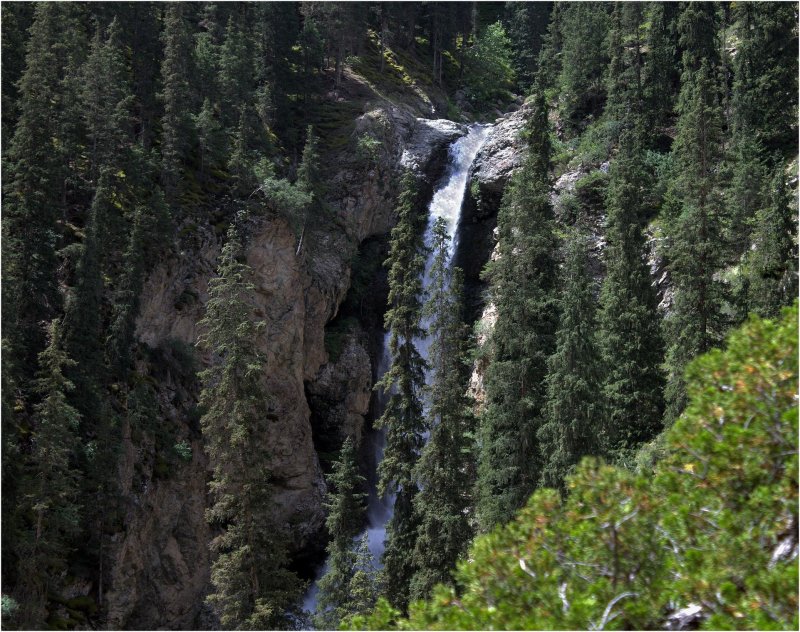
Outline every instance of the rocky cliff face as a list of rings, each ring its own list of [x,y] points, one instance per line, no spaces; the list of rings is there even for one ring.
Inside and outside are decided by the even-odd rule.
[[[246,258],[255,273],[254,317],[266,322],[264,333],[255,343],[266,355],[264,378],[272,395],[277,420],[271,429],[271,468],[276,489],[276,517],[292,533],[292,551],[298,553],[322,544],[324,481],[311,427],[326,429],[359,436],[369,407],[373,374],[369,350],[369,336],[357,325],[333,360],[325,346],[325,325],[335,317],[349,287],[351,258],[364,238],[389,233],[397,184],[402,169],[415,169],[431,187],[445,166],[447,146],[465,130],[450,122],[415,118],[415,111],[393,105],[371,94],[344,147],[330,150],[323,160],[331,169],[327,199],[338,228],[309,236],[315,245],[312,258],[296,255],[297,240],[285,221],[275,216],[251,220]],[[120,481],[126,512],[122,529],[110,536],[107,551],[110,563],[104,573],[103,599],[110,628],[198,628],[209,580],[208,529],[205,520],[207,482],[210,474],[194,409],[199,385],[181,372],[165,370],[159,375],[157,393],[163,424],[191,447],[191,459],[165,475],[152,446],[124,429],[124,453],[120,463]],[[170,260],[161,262],[148,279],[143,293],[136,334],[141,343],[154,350],[180,350],[203,364],[210,360],[193,350],[207,297],[208,280],[213,276],[222,243],[211,226],[192,226],[192,239]],[[366,134],[379,142],[377,152],[367,158],[356,151],[358,139]]]
[[[523,144],[520,137],[529,108],[524,104],[517,110],[498,118],[486,142],[479,152],[470,170],[467,191],[457,236],[459,246],[453,263],[463,269],[465,276],[465,295],[470,321],[477,318],[483,305],[482,293],[485,285],[480,281],[480,274],[494,246],[495,241],[493,235],[498,210],[501,203],[503,192],[513,173],[521,164]]]

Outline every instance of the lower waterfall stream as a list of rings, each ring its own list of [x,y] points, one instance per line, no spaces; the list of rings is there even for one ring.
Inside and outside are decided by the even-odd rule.
[[[456,140],[449,148],[449,158],[447,170],[436,189],[429,205],[429,215],[425,235],[425,244],[431,246],[433,224],[441,217],[446,221],[447,232],[450,237],[450,253],[451,259],[457,248],[456,235],[467,185],[469,169],[492,129],[491,125],[474,124],[470,127],[467,134]],[[366,529],[370,549],[376,568],[380,568],[386,533],[386,527],[393,514],[394,498],[391,493],[381,497],[377,491],[377,475],[370,476],[367,513],[368,524]],[[317,582],[328,569],[327,561],[320,569],[303,600],[302,607],[306,613],[313,614],[316,608],[318,589]],[[376,376],[379,381],[390,366],[389,345],[390,332],[385,332],[381,352],[376,369]],[[377,465],[382,460],[385,438],[384,430],[366,436],[366,440],[372,439],[373,463]],[[379,417],[383,412],[388,395],[380,390],[376,393],[375,418]],[[434,255],[431,249],[427,257],[423,282],[423,293],[427,292],[430,281],[430,270]],[[415,343],[423,359],[427,360],[430,340],[426,337],[418,339]],[[429,323],[423,320],[422,327],[426,331]],[[362,532],[355,540],[360,540],[363,536]]]

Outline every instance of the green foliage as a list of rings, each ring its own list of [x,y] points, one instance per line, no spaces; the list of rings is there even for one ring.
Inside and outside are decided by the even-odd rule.
[[[192,138],[192,127],[191,110],[192,102],[189,81],[193,70],[191,66],[192,40],[183,15],[184,6],[175,4],[168,7],[165,14],[163,35],[164,55],[161,66],[163,89],[161,96],[164,107],[164,115],[162,119],[161,153],[162,157],[162,177],[167,188],[168,198],[172,199]]]
[[[356,145],[356,153],[359,159],[365,164],[370,166],[376,161],[382,142],[368,133],[364,134],[359,136]]]
[[[506,2],[506,27],[512,50],[511,58],[516,80],[516,84],[520,93],[527,93],[533,85],[538,65],[538,59],[549,20],[550,7],[544,3],[536,3]]]
[[[370,585],[374,578],[367,582],[372,564],[370,559],[363,559],[370,554],[367,546],[366,552],[360,550],[364,543],[357,545],[353,542],[363,527],[365,511],[364,502],[367,495],[359,491],[364,488],[365,481],[358,471],[357,454],[354,442],[349,436],[343,444],[339,459],[334,464],[330,482],[336,488],[327,506],[329,513],[325,523],[332,540],[327,547],[328,557],[328,570],[318,583],[319,591],[315,624],[319,629],[335,629],[345,617],[368,611],[374,603],[374,599],[369,599]]]
[[[512,65],[511,43],[501,23],[497,22],[488,26],[466,53],[467,59],[467,67],[465,79],[465,83],[469,91],[471,101],[480,107],[488,105],[499,97],[503,97],[511,86],[514,79],[514,73]]]
[[[721,150],[721,112],[718,97],[718,90],[709,61],[704,59],[695,72],[687,65],[682,76],[677,137],[675,141],[675,175],[669,195],[675,202],[676,209],[668,209],[665,226],[667,235],[669,266],[675,290],[674,307],[666,324],[666,337],[669,341],[667,360],[669,372],[666,394],[667,406],[666,419],[668,423],[675,419],[685,404],[685,392],[683,384],[683,370],[692,358],[719,343],[725,328],[722,309],[723,289],[714,273],[720,267],[722,248],[718,240],[723,214],[719,192],[718,162]],[[694,57],[685,52],[684,59],[692,63]],[[685,28],[692,29],[690,22]]]
[[[662,390],[664,382],[661,369],[664,354],[656,298],[652,285],[649,267],[643,257],[645,246],[643,232],[647,183],[646,172],[643,168],[643,155],[640,129],[630,129],[622,134],[619,156],[612,164],[606,202],[608,212],[606,274],[600,293],[599,339],[603,362],[603,392],[607,406],[604,424],[608,442],[607,448],[614,458],[625,458],[625,451],[635,450],[639,444],[653,438],[661,429],[663,408]]]
[[[174,445],[173,449],[180,459],[185,462],[191,462],[192,458],[192,451],[191,446],[186,440],[182,440]]]
[[[604,71],[608,60],[605,40],[609,22],[608,5],[601,3],[569,3],[562,8],[559,25],[561,42],[560,75],[558,82],[560,86],[562,105],[561,112],[563,120],[570,131],[575,132],[582,128],[584,120],[590,115],[596,118],[605,99]]]
[[[543,460],[542,479],[543,486],[563,489],[565,477],[584,456],[601,453],[604,447],[602,421],[605,412],[601,389],[600,356],[596,338],[595,297],[594,284],[589,276],[586,237],[578,233],[569,235],[566,247],[566,254],[561,280],[562,292],[559,303],[560,322],[556,335],[556,350],[548,360],[548,373],[546,379],[547,394],[544,421],[537,433]]]
[[[208,519],[217,530],[211,546],[214,557],[211,570],[211,581],[214,589],[207,599],[219,614],[221,624],[226,628],[264,629],[283,625],[297,595],[299,582],[295,574],[286,569],[286,551],[280,527],[273,523],[267,435],[273,414],[269,406],[270,397],[263,384],[264,358],[254,345],[264,324],[252,321],[249,298],[253,290],[251,269],[237,260],[243,247],[233,226],[223,249],[217,277],[209,281],[209,297],[198,343],[214,354],[214,363],[199,374],[204,386],[198,403],[205,408],[201,423],[213,474],[210,488],[213,504],[207,512]]]
[[[4,251],[2,268],[4,337],[9,341],[5,352],[16,357],[19,369],[28,380],[34,375],[37,355],[47,343],[40,322],[51,320],[61,305],[56,274],[57,262],[55,251],[58,238],[57,218],[61,204],[61,184],[64,177],[58,145],[58,132],[61,106],[59,66],[64,63],[56,46],[64,19],[64,6],[55,4],[36,5],[34,18],[26,48],[26,67],[18,85],[19,118],[9,146],[4,143],[3,163],[4,179],[2,223]]]
[[[590,213],[602,206],[606,187],[608,182],[608,174],[599,169],[592,171],[575,182],[575,194],[581,202],[586,211]]]
[[[79,452],[79,435],[80,413],[68,403],[67,395],[75,388],[63,372],[77,364],[64,353],[58,321],[53,320],[49,328],[49,345],[39,356],[40,371],[35,388],[41,399],[34,409],[34,431],[31,454],[26,455],[23,467],[28,475],[20,486],[18,511],[23,525],[15,546],[19,559],[18,565],[20,577],[16,590],[20,608],[16,616],[23,629],[40,627],[45,619],[47,599],[61,590],[61,576],[80,530],[81,504],[80,490],[81,474],[74,466],[75,457]]]
[[[737,3],[732,9],[737,41],[737,53],[734,59],[734,79],[731,99],[733,108],[733,123],[736,130],[751,134],[757,141],[771,160],[773,155],[786,157],[796,152],[798,57],[796,53],[798,40],[797,7],[791,4],[773,3]]]
[[[478,480],[478,514],[482,530],[510,520],[539,482],[542,466],[536,434],[542,420],[545,397],[544,379],[547,372],[547,358],[552,354],[555,344],[556,241],[548,175],[549,147],[547,128],[547,111],[541,91],[534,90],[537,98],[527,133],[529,145],[525,163],[515,174],[504,195],[498,218],[499,239],[498,244],[499,255],[487,268],[491,297],[498,310],[498,319],[491,338],[490,361],[486,374],[486,408],[481,420]]]
[[[415,568],[409,552],[414,550],[417,536],[417,518],[413,510],[413,500],[418,490],[413,472],[420,455],[426,426],[422,403],[425,363],[413,341],[421,336],[422,284],[425,262],[423,237],[424,217],[420,212],[418,185],[411,171],[404,175],[397,204],[398,222],[392,230],[389,256],[384,264],[388,268],[389,306],[385,316],[385,325],[391,332],[389,350],[393,361],[378,386],[391,393],[383,414],[377,422],[378,427],[386,428],[386,442],[383,459],[379,466],[379,493],[389,490],[397,493],[394,514],[387,526],[387,541],[383,559],[386,590],[395,606],[404,607],[408,600],[410,582]]]
[[[7,625],[14,620],[19,609],[19,603],[9,595],[3,594],[1,602],[2,612],[2,619]]]
[[[753,320],[730,338],[727,351],[715,350],[692,363],[687,374],[691,404],[665,438],[668,456],[656,465],[655,474],[634,474],[587,459],[568,480],[569,495],[563,500],[553,490],[538,490],[513,523],[478,539],[457,572],[457,589],[438,586],[431,601],[413,603],[407,619],[380,601],[371,616],[352,620],[350,629],[663,629],[671,612],[688,604],[699,604],[703,629],[793,629],[798,626],[797,563],[790,550],[796,541],[798,472],[796,383],[797,379],[797,306],[777,322]]]
[[[445,219],[439,217],[432,229],[434,258],[430,270],[429,297],[423,309],[423,316],[429,319],[429,363],[433,373],[428,387],[427,412],[430,435],[413,474],[421,489],[414,501],[419,520],[419,533],[413,555],[416,569],[411,581],[411,596],[415,599],[427,597],[435,584],[448,582],[456,563],[465,553],[472,534],[469,514],[475,480],[475,420],[472,411],[473,402],[465,395],[468,379],[468,367],[466,355],[466,327],[461,316],[463,275],[459,267],[450,271],[449,240]]]
[[[781,307],[790,302],[797,294],[798,283],[797,258],[797,245],[794,237],[797,233],[797,213],[791,202],[791,197],[786,185],[784,167],[779,164],[767,192],[768,197],[752,219],[752,247],[744,257],[742,275],[742,292],[746,297],[745,301],[746,309],[765,317],[775,317],[780,311]]]

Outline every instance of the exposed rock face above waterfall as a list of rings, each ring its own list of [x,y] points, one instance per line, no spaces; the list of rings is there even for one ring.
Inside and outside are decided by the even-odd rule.
[[[447,147],[454,141],[465,134],[464,126],[445,119],[430,120],[417,118],[415,124],[412,135],[406,144],[401,160],[401,165],[405,168],[409,168],[423,174],[428,171],[434,157],[442,158],[446,153]]]
[[[471,180],[476,181],[480,187],[482,196],[489,192],[500,196],[513,172],[520,166],[524,153],[524,144],[521,140],[520,136],[530,109],[528,105],[523,105],[517,110],[498,118],[492,131],[487,141],[479,153],[470,171]]]

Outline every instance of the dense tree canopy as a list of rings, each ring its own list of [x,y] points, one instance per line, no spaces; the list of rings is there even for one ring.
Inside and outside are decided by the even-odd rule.
[[[156,591],[130,589],[117,564],[135,565],[137,588],[159,576],[195,592],[193,624],[253,629],[297,626],[301,584],[327,545],[329,574],[320,582],[319,625],[357,624],[432,627],[662,627],[677,608],[699,603],[704,627],[796,627],[796,463],[795,334],[783,313],[797,296],[798,5],[778,2],[603,3],[429,2],[2,3],[2,567],[3,627],[68,629],[149,623],[135,618]],[[409,144],[424,117],[490,123],[504,111],[498,132],[470,173],[455,246],[436,225],[431,253],[424,248],[427,196],[448,178],[442,142],[423,166]],[[296,278],[297,308],[280,317],[302,320],[290,343],[273,350],[273,306],[282,303],[284,268],[261,280],[247,264],[253,228],[272,228]],[[387,406],[366,402],[368,386],[311,400],[316,383],[354,368],[340,354],[343,340],[369,354]],[[363,495],[379,487],[394,502],[382,561],[369,553]],[[184,499],[210,539],[154,519],[151,499],[179,497],[189,488],[196,497]],[[166,556],[125,557],[144,520],[170,538]],[[297,456],[274,435],[285,420],[303,443],[309,471],[287,475],[276,463]],[[483,300],[487,318],[475,328],[481,348],[473,348],[460,293]],[[376,475],[358,438],[365,429],[385,432],[386,443]],[[132,594],[130,619],[117,619],[108,595]],[[380,342],[388,330],[389,371],[379,377]],[[453,268],[453,259],[474,263],[474,279]],[[483,245],[473,253],[459,237],[479,235]],[[347,408],[347,430],[338,422],[339,403]],[[298,389],[282,388],[290,371]],[[296,485],[311,494],[297,504]]]

